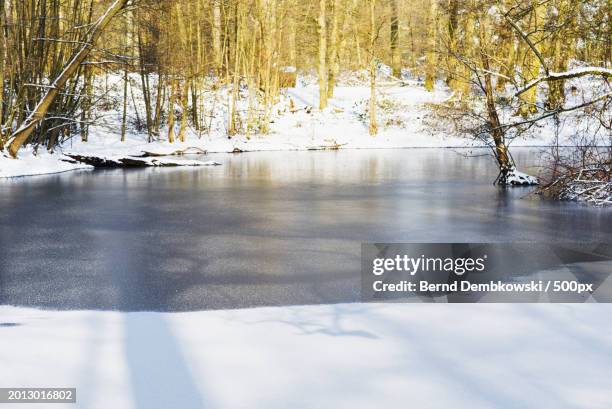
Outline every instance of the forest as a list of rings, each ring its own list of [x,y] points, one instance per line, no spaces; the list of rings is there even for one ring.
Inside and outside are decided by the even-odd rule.
[[[32,403],[35,407],[103,409],[361,409],[384,408],[451,409],[612,409],[612,0],[0,0],[0,403]]]
[[[339,112],[345,107],[328,106],[342,87],[359,86],[363,91],[353,103],[361,105],[356,115],[373,139],[384,129],[402,125],[401,112],[407,108],[383,97],[385,87],[418,88],[431,94],[444,89],[446,96],[423,104],[432,129],[473,139],[489,148],[500,169],[499,184],[535,183],[534,179],[517,171],[508,148],[514,140],[545,130],[554,136],[565,135],[558,144],[579,147],[567,154],[558,150],[552,156],[550,182],[587,179],[602,182],[594,201],[609,202],[612,122],[612,1],[608,0],[321,0],[304,3],[296,0],[175,0],[162,2],[146,0],[6,0],[1,3],[0,80],[0,147],[7,157],[16,158],[24,147],[52,152],[68,143],[94,143],[99,133],[95,131],[105,113],[112,112],[113,119],[104,133],[122,142],[136,134],[150,142],[174,143],[203,137],[242,138],[247,149],[252,139],[265,139],[281,116],[303,111],[311,115]],[[318,86],[316,103],[303,104],[286,94],[302,82]],[[560,183],[547,191],[554,196],[572,195],[577,186],[559,190]],[[320,147],[340,147],[344,144],[328,139]]]

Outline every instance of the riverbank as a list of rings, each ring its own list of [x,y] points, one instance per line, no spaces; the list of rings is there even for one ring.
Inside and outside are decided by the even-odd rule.
[[[90,170],[94,168],[89,165],[81,163],[67,162],[70,159],[61,154],[54,154],[47,152],[44,148],[36,152],[30,145],[20,150],[19,159],[13,159],[4,154],[0,150],[0,179],[31,176],[60,173],[78,170]]]
[[[104,158],[132,156],[140,156],[145,152],[157,155],[168,155],[182,151],[218,153],[268,151],[288,151],[358,149],[439,148],[473,148],[486,146],[467,135],[458,135],[449,130],[442,130],[432,125],[437,119],[431,108],[453,97],[441,82],[434,92],[428,92],[416,81],[381,85],[378,91],[379,112],[379,132],[375,137],[368,134],[367,108],[370,88],[359,84],[339,86],[326,109],[322,110],[315,109],[318,99],[318,87],[304,80],[295,88],[286,89],[271,112],[269,134],[238,135],[227,137],[227,112],[218,108],[218,114],[210,118],[207,129],[196,130],[191,126],[187,127],[184,141],[168,142],[167,128],[158,139],[149,143],[147,133],[139,132],[135,126],[129,126],[124,142],[120,141],[121,116],[118,110],[97,107],[94,116],[97,120],[90,126],[88,141],[83,143],[78,135],[66,140],[52,155],[41,151],[36,156],[31,147],[22,149],[16,161],[0,154],[0,178],[54,173],[88,167],[83,165],[65,162],[69,159],[64,153]],[[536,132],[528,132],[512,142],[512,146],[519,147],[547,146],[555,142],[554,132],[545,127]],[[108,100],[115,101],[119,98],[121,78],[110,75],[106,81]],[[205,110],[215,106],[220,107],[227,98],[226,89],[207,95]],[[128,122],[132,123],[142,116],[141,108],[128,107]],[[134,87],[136,101],[142,100],[138,88]],[[179,133],[178,124],[175,133]]]

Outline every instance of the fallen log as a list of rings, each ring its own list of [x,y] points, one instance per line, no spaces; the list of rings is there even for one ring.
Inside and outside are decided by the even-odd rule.
[[[97,168],[107,168],[120,167],[120,163],[116,160],[98,157],[92,156],[86,156],[70,154],[63,155],[70,158],[75,162],[84,163],[93,166]]]
[[[187,148],[167,153],[161,152],[143,151],[141,155],[136,156],[139,157],[153,157],[174,156],[180,156],[190,154],[201,154],[203,155],[208,153],[207,150],[196,147],[189,147]],[[132,155],[135,156],[137,155]]]
[[[343,146],[348,144],[344,143],[340,144],[334,140],[324,140],[325,143],[320,145],[312,145],[307,147],[307,150],[311,151],[320,150],[338,150]]]
[[[69,158],[75,161],[93,166],[97,168],[148,167],[169,167],[190,166],[194,167],[198,166],[217,166],[221,164],[213,161],[181,160],[177,160],[172,158],[162,157],[153,157],[119,156],[103,157],[74,154],[64,154]]]

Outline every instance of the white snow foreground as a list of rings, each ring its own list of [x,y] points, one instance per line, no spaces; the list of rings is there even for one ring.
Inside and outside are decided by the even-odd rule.
[[[6,387],[77,387],[77,407],[93,409],[242,408],[322,408],[347,409],[399,407],[439,409],[488,409],[492,408],[557,409],[581,408],[608,409],[612,398],[610,358],[612,350],[611,304],[553,305],[484,304],[472,305],[390,304],[347,304],[339,305],[288,307],[182,313],[56,312],[0,306],[0,384]],[[76,407],[72,405],[53,405],[59,409]]]

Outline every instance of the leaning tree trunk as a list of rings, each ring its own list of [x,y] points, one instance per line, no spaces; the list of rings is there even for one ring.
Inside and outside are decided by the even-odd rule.
[[[489,57],[485,50],[481,50],[481,57],[484,75],[484,84],[485,88],[488,123],[495,146],[495,154],[500,170],[500,184],[505,185],[508,174],[512,168],[505,140],[504,132],[501,125],[495,103],[492,83],[490,71]]]
[[[38,103],[33,112],[32,111],[21,126],[12,134],[7,143],[9,153],[13,158],[17,158],[17,153],[20,148],[27,140],[37,125],[44,120],[45,115],[57,96],[68,81],[77,71],[82,63],[88,56],[94,44],[111,21],[126,5],[129,0],[116,0],[97,21],[88,32],[83,44],[79,50],[64,68],[59,76],[55,79],[46,93]]]

